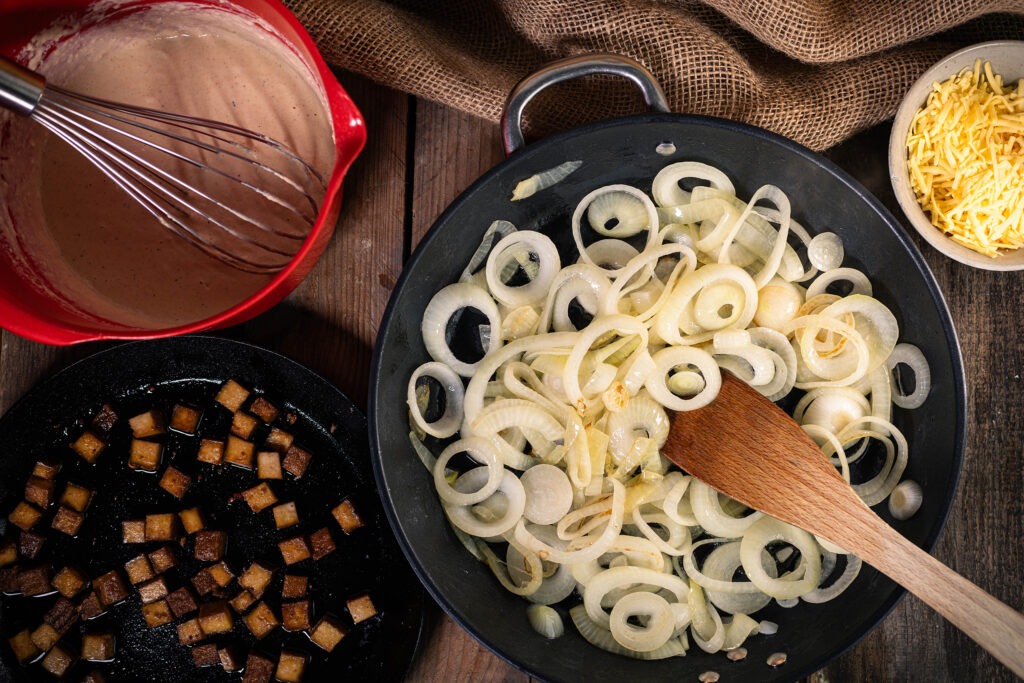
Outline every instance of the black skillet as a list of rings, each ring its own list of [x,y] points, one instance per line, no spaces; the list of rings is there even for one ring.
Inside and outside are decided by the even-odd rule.
[[[795,218],[814,233],[831,230],[841,235],[846,248],[846,262],[870,275],[876,297],[892,309],[900,323],[901,340],[919,345],[930,362],[934,384],[926,404],[916,411],[895,411],[894,421],[910,442],[911,458],[905,477],[918,481],[926,492],[921,510],[907,522],[895,522],[883,511],[883,517],[922,548],[933,549],[948,514],[960,471],[965,437],[966,403],[962,364],[956,335],[944,299],[922,258],[898,223],[874,197],[838,167],[799,145],[764,130],[726,120],[669,113],[659,87],[643,66],[613,55],[563,60],[528,78],[512,93],[504,120],[503,135],[510,157],[475,182],[440,216],[407,265],[387,307],[375,351],[370,392],[370,424],[375,473],[389,519],[408,558],[434,598],[466,630],[501,657],[537,678],[555,681],[694,681],[703,670],[718,670],[729,681],[790,681],[808,675],[852,646],[884,618],[905,592],[869,566],[842,596],[828,604],[766,609],[759,616],[779,623],[778,635],[751,637],[746,660],[736,662],[692,648],[686,657],[645,663],[606,653],[586,643],[575,631],[563,607],[567,634],[549,642],[531,630],[525,615],[525,602],[502,589],[488,570],[465,551],[446,524],[430,476],[412,452],[407,435],[406,383],[414,368],[428,359],[418,327],[426,304],[438,289],[456,280],[491,222],[500,219],[548,234],[561,247],[568,247],[570,217],[579,200],[596,187],[623,182],[649,192],[654,175],[671,161],[699,160],[721,168],[735,183],[739,197],[749,197],[761,184],[775,184],[791,197]],[[599,71],[624,76],[640,85],[654,113],[609,120],[568,130],[521,149],[520,115],[526,102],[548,84]],[[509,202],[515,184],[536,173],[578,158],[584,165],[560,183],[525,200]],[[785,651],[788,662],[775,670],[766,665],[767,656]],[[664,156],[654,151],[665,143],[674,144],[675,152]]]
[[[355,627],[328,657],[302,633],[273,632],[257,645],[237,616],[234,630],[218,641],[262,652],[275,660],[283,645],[312,656],[304,681],[347,680],[400,681],[414,657],[421,629],[423,594],[395,544],[380,509],[367,462],[366,420],[355,405],[332,384],[294,361],[258,347],[216,337],[181,337],[121,345],[79,361],[35,388],[0,419],[0,528],[16,539],[18,530],[6,521],[38,456],[62,456],[61,481],[71,478],[98,491],[76,540],[49,530],[49,514],[41,526],[47,537],[38,560],[63,566],[71,561],[92,578],[121,565],[128,559],[163,544],[123,545],[120,538],[120,520],[154,512],[168,512],[199,504],[215,527],[230,533],[226,559],[237,573],[258,557],[282,567],[275,543],[299,530],[307,533],[328,525],[338,549],[320,560],[294,564],[288,573],[308,574],[315,619],[328,611],[346,621],[345,600],[368,589],[381,614]],[[233,493],[255,485],[255,475],[226,466],[217,469],[195,462],[195,439],[172,433],[167,436],[164,459],[193,476],[195,482],[180,502],[155,486],[155,476],[125,468],[129,417],[154,407],[166,410],[182,399],[205,409],[198,435],[222,438],[230,428],[229,413],[211,401],[220,384],[232,377],[297,418],[293,424],[281,423],[314,458],[304,477],[271,482],[280,501],[295,500],[301,525],[278,533],[269,509],[255,516],[243,502],[228,503]],[[240,677],[224,673],[219,666],[197,669],[188,650],[179,645],[174,624],[147,630],[136,593],[95,620],[74,626],[76,644],[78,629],[116,633],[116,662],[88,667],[80,662],[68,680],[79,680],[91,667],[100,670],[111,681],[237,681]],[[14,661],[6,639],[23,628],[35,628],[54,597],[0,596],[0,682],[54,679],[37,664],[21,667]],[[122,418],[111,433],[109,445],[93,467],[83,463],[66,445],[82,431],[84,422],[104,403],[110,403]],[[346,537],[330,517],[329,510],[351,493],[368,526]],[[171,591],[202,566],[188,557],[188,544],[167,576]],[[279,570],[264,596],[277,612],[283,571]]]

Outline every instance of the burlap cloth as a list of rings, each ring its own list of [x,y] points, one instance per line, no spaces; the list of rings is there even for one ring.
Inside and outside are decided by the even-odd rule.
[[[673,111],[725,117],[761,126],[820,150],[893,115],[904,92],[925,69],[947,53],[971,43],[1002,38],[1024,39],[1024,0],[391,0],[285,0],[309,31],[330,64],[366,75],[381,83],[497,121],[510,88],[539,65],[559,57],[601,51],[628,55],[648,66],[660,80]],[[641,102],[629,85],[607,76],[559,85],[527,108],[527,128],[537,135],[592,120],[639,111]]]

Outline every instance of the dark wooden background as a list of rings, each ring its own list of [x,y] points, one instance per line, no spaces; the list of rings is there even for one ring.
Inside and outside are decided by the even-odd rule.
[[[346,178],[344,203],[338,232],[310,277],[283,303],[253,321],[226,331],[226,335],[270,347],[295,359],[327,377],[365,408],[370,355],[385,303],[411,250],[441,212],[467,185],[502,159],[497,126],[343,73],[341,80],[367,119],[369,144]],[[1024,609],[1024,331],[1024,273],[994,273],[970,269],[942,256],[916,240],[947,297],[964,352],[970,411],[965,467],[950,519],[936,552],[937,557],[1014,608]],[[811,680],[817,683],[876,681],[1011,681],[1011,673],[913,597],[907,597],[877,630]],[[525,681],[529,678],[492,655],[435,608],[429,618],[430,633],[410,679],[416,681]],[[0,338],[0,414],[41,379],[106,345],[88,344],[70,348],[46,347],[3,332]],[[884,125],[860,135],[827,154],[900,215],[888,183],[885,163],[888,128]]]

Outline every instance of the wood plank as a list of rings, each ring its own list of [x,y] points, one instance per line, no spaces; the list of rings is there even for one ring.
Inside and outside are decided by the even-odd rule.
[[[414,248],[443,210],[467,187],[504,158],[500,141],[500,131],[496,124],[432,102],[420,100],[417,105],[415,132],[415,159],[413,177],[411,216],[411,243]]]
[[[413,249],[441,212],[469,185],[503,158],[497,125],[431,102],[420,100],[416,109],[410,236]],[[502,661],[481,645],[432,604],[434,627],[419,661],[409,677],[410,681],[526,681],[530,678]]]
[[[947,299],[963,351],[968,395],[968,433],[963,474],[949,520],[934,556],[1018,611],[1024,607],[1020,578],[1024,572],[1024,505],[1020,493],[1024,479],[1021,461],[1024,452],[1024,340],[1019,327],[1024,311],[1024,272],[997,273],[970,268],[953,261],[928,246],[908,224],[904,223],[925,257]],[[982,649],[911,595],[864,641],[821,673],[829,683],[874,680],[954,681],[1012,681],[1016,677]],[[830,157],[856,177],[898,217],[903,218],[889,185],[886,156],[889,127],[883,124],[834,149]]]

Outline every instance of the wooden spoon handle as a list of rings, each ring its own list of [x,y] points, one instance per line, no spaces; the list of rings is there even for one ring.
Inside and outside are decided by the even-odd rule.
[[[1024,678],[1024,616],[949,568],[879,520],[879,528],[871,531],[882,536],[869,552],[872,556],[858,554],[863,559],[905,587],[979,644],[1020,677]]]

